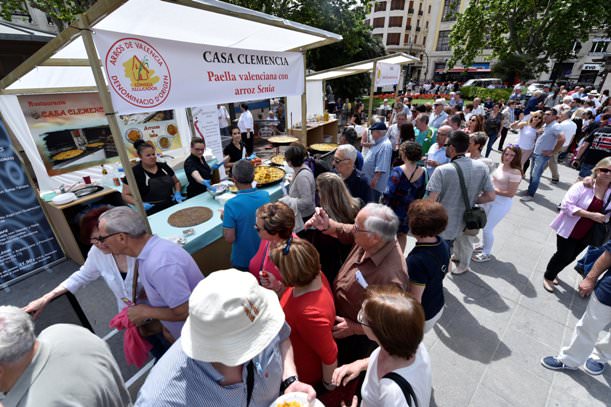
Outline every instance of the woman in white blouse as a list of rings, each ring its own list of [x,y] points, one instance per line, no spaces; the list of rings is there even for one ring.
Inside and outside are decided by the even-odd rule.
[[[430,403],[432,384],[431,361],[422,340],[424,332],[424,312],[421,306],[414,298],[395,287],[387,286],[367,288],[366,298],[356,319],[368,337],[379,344],[369,357],[337,368],[333,373],[332,384],[338,386],[343,385],[359,376],[362,371],[367,371],[361,390],[362,401],[360,407],[386,406],[401,407],[413,406],[428,407]],[[390,378],[391,374],[398,375],[411,386],[412,392],[409,401],[396,379]],[[351,407],[357,407],[357,400],[355,395]]]
[[[133,278],[135,259],[124,255],[113,255],[103,243],[106,237],[100,235],[97,225],[97,221],[100,215],[112,207],[102,206],[91,210],[84,215],[80,222],[80,231],[82,243],[91,243],[92,245],[85,262],[80,268],[54,289],[37,299],[29,303],[24,309],[27,313],[32,313],[35,319],[53,299],[68,292],[74,293],[81,288],[102,277],[116,298],[118,311],[120,311],[131,303]],[[139,284],[138,290],[142,289]]]

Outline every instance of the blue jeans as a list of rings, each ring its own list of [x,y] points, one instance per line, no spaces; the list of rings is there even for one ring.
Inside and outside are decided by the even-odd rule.
[[[579,177],[584,178],[588,176],[592,175],[592,171],[595,165],[596,164],[592,164],[582,163],[580,166]]]
[[[490,154],[494,143],[496,140],[498,136],[498,132],[490,132],[488,135],[488,144],[487,142],[485,157],[489,157]]]
[[[530,181],[527,192],[528,195],[534,197],[539,185],[541,177],[551,157],[533,153],[531,160],[531,168]]]
[[[604,247],[599,247],[589,246],[585,254],[577,263],[584,271],[583,277],[587,276],[587,275],[593,266],[596,261],[605,250]]]

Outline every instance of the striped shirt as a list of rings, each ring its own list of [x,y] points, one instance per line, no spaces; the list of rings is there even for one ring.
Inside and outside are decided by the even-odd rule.
[[[247,405],[247,388],[246,383],[247,371],[245,363],[242,372],[243,382],[225,386],[220,385],[224,377],[209,363],[196,360],[189,357],[183,352],[179,338],[158,362],[151,371],[146,381],[140,390],[135,406],[158,407],[183,406],[214,407],[238,407]],[[285,323],[279,333],[263,351],[253,359],[255,376],[253,393],[249,407],[268,407],[279,395],[280,385],[282,380],[283,364],[281,352],[281,343],[290,337],[290,327]]]

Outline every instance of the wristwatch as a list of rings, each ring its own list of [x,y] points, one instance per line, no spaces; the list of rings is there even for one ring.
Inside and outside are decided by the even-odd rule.
[[[283,394],[288,387],[293,383],[297,381],[298,381],[298,377],[295,375],[293,375],[286,378],[286,379],[282,381],[280,388],[280,394]]]

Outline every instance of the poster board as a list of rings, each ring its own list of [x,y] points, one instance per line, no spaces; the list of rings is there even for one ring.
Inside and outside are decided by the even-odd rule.
[[[393,86],[398,84],[401,72],[401,65],[397,64],[392,64],[381,62],[376,62],[375,87]]]
[[[48,175],[53,176],[67,173],[101,164],[118,156],[99,95],[93,93],[73,93],[50,95],[26,95],[17,97],[38,151],[42,159]]]
[[[158,154],[163,154],[182,149],[181,135],[176,120],[176,113],[173,109],[172,110],[158,111],[125,115],[119,115],[119,126],[128,152],[131,157],[135,158],[137,154],[133,146],[134,141],[142,139],[154,146]]]
[[[193,120],[193,126],[195,130],[195,136],[203,138],[206,144],[206,149],[210,150],[218,162],[223,161],[223,149],[216,105],[211,105],[209,106],[197,107],[191,108]],[[225,179],[227,176],[225,172],[224,165],[218,168],[220,179]]]
[[[64,257],[36,197],[34,189],[30,185],[24,170],[15,153],[3,123],[0,118],[0,286],[11,284],[19,279],[59,260]]]

